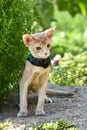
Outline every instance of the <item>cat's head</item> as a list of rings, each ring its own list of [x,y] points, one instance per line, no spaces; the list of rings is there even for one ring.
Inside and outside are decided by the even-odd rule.
[[[31,34],[27,34],[23,35],[23,40],[24,44],[28,47],[31,53],[35,58],[39,58],[44,59],[48,57],[49,55],[50,57],[50,44],[53,32],[55,30],[55,26],[54,28],[49,28],[51,29],[46,30],[43,32],[38,33],[30,35]]]

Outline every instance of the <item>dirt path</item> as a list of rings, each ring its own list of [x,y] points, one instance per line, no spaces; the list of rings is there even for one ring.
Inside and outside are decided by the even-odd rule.
[[[75,93],[73,97],[72,98],[68,97],[52,97],[52,98],[54,102],[50,104],[45,104],[45,108],[46,116],[36,116],[34,115],[36,106],[36,102],[37,100],[36,96],[30,97],[28,109],[29,110],[29,114],[28,117],[21,118],[17,118],[16,115],[18,111],[18,107],[16,105],[17,100],[17,96],[16,95],[12,95],[7,105],[3,107],[2,112],[0,115],[0,120],[1,122],[6,121],[8,120],[10,123],[8,130],[29,130],[29,127],[30,125],[42,122],[53,121],[57,119],[66,119],[76,126],[78,129],[79,130],[87,130],[87,87],[65,87],[53,85],[51,85],[49,86],[58,90],[66,90],[75,91]]]

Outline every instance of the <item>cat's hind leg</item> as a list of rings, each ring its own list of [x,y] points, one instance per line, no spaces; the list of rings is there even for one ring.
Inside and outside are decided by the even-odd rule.
[[[52,103],[53,102],[51,98],[49,98],[46,94],[45,97],[45,103]]]

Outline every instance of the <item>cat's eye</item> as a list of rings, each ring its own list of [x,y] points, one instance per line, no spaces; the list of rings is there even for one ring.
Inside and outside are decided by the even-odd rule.
[[[49,45],[48,43],[47,48],[50,48],[50,44]]]
[[[36,47],[37,50],[41,50],[41,47]]]

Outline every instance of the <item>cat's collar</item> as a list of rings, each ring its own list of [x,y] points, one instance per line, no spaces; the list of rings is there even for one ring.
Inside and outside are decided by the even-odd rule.
[[[34,55],[30,54],[27,59],[30,63],[36,66],[39,66],[40,68],[40,66],[44,68],[47,68],[50,64],[51,63],[50,56],[45,59],[41,59],[33,57],[33,56]]]

